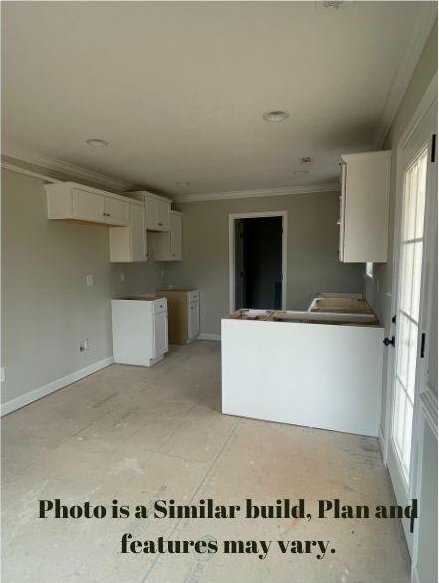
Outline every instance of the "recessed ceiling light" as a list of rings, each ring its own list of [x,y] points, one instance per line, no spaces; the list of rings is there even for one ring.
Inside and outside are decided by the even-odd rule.
[[[284,120],[288,118],[289,117],[289,113],[285,111],[279,110],[274,110],[272,111],[264,112],[263,117],[266,121],[273,122],[279,122]]]
[[[109,144],[110,143],[102,139],[96,138],[90,138],[92,139],[87,139],[86,142],[87,144],[92,146],[101,147],[108,146]]]
[[[181,187],[185,187],[190,185],[190,182],[184,181],[178,181],[180,182],[176,182],[176,185]]]

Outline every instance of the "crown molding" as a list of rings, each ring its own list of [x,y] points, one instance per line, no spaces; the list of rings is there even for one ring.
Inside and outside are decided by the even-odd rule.
[[[340,189],[340,185],[337,181],[323,184],[312,184],[297,186],[284,186],[275,188],[234,191],[191,194],[174,197],[174,201],[178,203],[187,202],[211,201],[215,200],[261,197],[267,197],[289,195],[313,193],[326,192],[338,192]]]
[[[2,147],[2,155],[12,158],[16,161],[34,165],[40,168],[55,171],[74,181],[83,181],[91,183],[104,189],[113,190],[122,193],[139,187],[136,185],[92,170],[83,168],[55,158],[14,144],[5,144],[3,140]],[[2,165],[6,167],[4,162]],[[12,164],[16,167],[18,165]]]
[[[391,83],[381,115],[381,119],[374,137],[374,148],[381,149],[391,125],[395,117],[426,44],[432,29],[437,19],[437,6],[436,2],[421,2],[422,6],[407,44],[407,48],[399,67]]]

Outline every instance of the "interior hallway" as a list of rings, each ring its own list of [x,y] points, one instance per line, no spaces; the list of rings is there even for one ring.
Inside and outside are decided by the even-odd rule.
[[[376,439],[220,415],[220,344],[200,341],[188,346],[173,349],[164,361],[151,369],[114,365],[3,418],[3,576],[5,582],[60,583],[208,583],[212,582],[329,583],[405,583],[409,581],[408,557],[398,521],[293,520],[184,520],[38,519],[38,499],[60,498],[63,503],[80,504],[86,501],[109,506],[115,497],[122,504],[149,504],[157,498],[172,499],[181,504],[197,503],[201,498],[213,498],[217,504],[240,504],[248,497],[261,504],[274,503],[277,498],[306,498],[310,504],[319,499],[343,498],[344,504],[392,504],[393,496],[388,475],[382,463]],[[120,554],[120,539],[127,531],[140,540],[164,538],[195,540],[201,538],[257,540],[329,540],[336,551],[320,560],[308,555],[282,554],[274,547],[263,561],[252,555],[174,555],[170,561],[168,555]]]

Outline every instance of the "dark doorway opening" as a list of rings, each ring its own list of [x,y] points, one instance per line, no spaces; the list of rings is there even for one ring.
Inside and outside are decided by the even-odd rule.
[[[258,309],[281,309],[282,303],[282,216],[245,218],[235,220],[235,309],[247,308]]]

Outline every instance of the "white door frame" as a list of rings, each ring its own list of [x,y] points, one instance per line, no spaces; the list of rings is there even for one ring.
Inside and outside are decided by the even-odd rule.
[[[422,426],[420,414],[422,407],[421,393],[427,360],[423,361],[418,360],[415,385],[410,470],[407,493],[404,489],[404,480],[400,473],[400,468],[395,466],[395,454],[390,455],[391,447],[393,410],[395,394],[394,379],[396,353],[392,350],[388,357],[386,376],[387,381],[386,408],[384,435],[384,460],[392,477],[392,484],[398,501],[408,493],[408,499],[416,497],[419,486],[418,466],[420,453],[423,449],[419,447],[422,438],[420,434]],[[398,143],[396,154],[395,226],[394,238],[391,310],[389,320],[397,311],[399,291],[402,207],[405,170],[404,150],[415,133],[437,100],[437,75],[436,73]],[[428,312],[431,305],[431,289],[432,285],[431,258],[434,243],[433,238],[437,222],[437,208],[435,212],[434,194],[437,187],[434,172],[427,173],[428,181],[427,185],[424,231],[425,235],[422,271],[419,323],[419,338],[422,331],[427,333],[428,323]],[[416,565],[417,545],[417,527],[415,523],[415,534],[409,534],[407,525],[403,528],[413,565]],[[395,325],[388,320],[386,328],[391,337],[395,331]]]
[[[437,89],[438,79],[436,72],[410,120],[397,145],[396,160],[395,211],[395,216],[393,250],[393,263],[391,308],[386,327],[391,337],[395,329],[391,319],[396,312],[398,297],[398,287],[400,260],[399,253],[401,230],[404,171],[401,160],[402,156],[402,151],[428,111],[433,102],[437,97]],[[394,350],[389,355],[387,363],[386,380],[386,408],[384,434],[384,450],[383,452],[384,462],[387,466],[391,430],[393,387],[394,355]]]
[[[287,235],[288,215],[288,211],[260,211],[262,212],[239,213],[229,214],[229,311],[233,312],[235,309],[235,223],[236,219],[251,218],[282,217],[282,306],[282,310],[286,310],[287,278]]]

